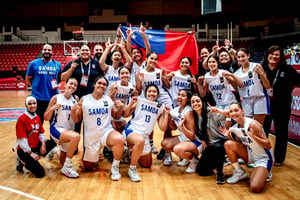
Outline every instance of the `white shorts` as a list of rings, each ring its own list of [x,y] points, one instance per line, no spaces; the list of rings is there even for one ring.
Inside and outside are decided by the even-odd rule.
[[[140,134],[135,132],[135,133],[140,135],[143,136],[143,137],[145,141],[143,151],[141,155],[142,156],[149,154],[151,151],[151,146],[150,142],[149,135]],[[125,145],[127,145],[127,142],[126,137],[132,133],[134,133],[134,132],[132,129],[131,132],[126,135],[125,130],[123,130],[122,135],[124,136],[125,140]]]
[[[144,147],[143,151],[141,155],[142,156],[148,155],[151,151],[151,149],[150,140],[148,135],[143,135],[143,136],[145,140]]]
[[[274,163],[274,158],[272,150],[267,150],[266,152],[267,154],[265,156],[261,157],[256,157],[252,152],[252,151],[247,148],[248,156],[248,163],[253,163],[254,165],[254,167],[264,167],[270,171]]]
[[[112,131],[114,131],[114,129],[110,126],[108,126],[106,130],[105,130],[103,135],[98,139],[100,140],[92,141],[86,141],[84,138],[84,152],[83,159],[84,161],[93,162],[98,162],[99,158],[99,156],[101,145],[106,146],[108,145],[106,144],[107,138]]]
[[[198,154],[201,154],[204,150],[205,148],[202,144],[201,140],[197,139],[193,139],[192,141],[197,148],[198,152]]]
[[[252,116],[255,114],[270,114],[270,108],[267,97],[263,96],[259,96],[257,97],[249,97],[243,98],[242,102],[242,106],[244,111],[245,116]]]
[[[177,136],[180,142],[191,141],[190,139],[185,136],[186,135],[182,133]]]
[[[60,150],[64,152],[67,152],[68,143],[60,143],[59,140],[60,136],[63,131],[67,130],[66,128],[51,126],[50,127],[50,136],[56,143],[60,145]]]

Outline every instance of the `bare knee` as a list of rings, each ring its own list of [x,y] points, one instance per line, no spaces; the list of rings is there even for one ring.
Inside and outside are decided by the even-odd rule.
[[[224,148],[227,149],[232,148],[232,147],[235,143],[235,142],[231,140],[227,140],[224,144]]]
[[[125,140],[123,136],[120,134],[115,134],[114,137],[114,143],[118,145],[124,145]]]
[[[177,156],[182,157],[183,152],[184,154],[184,149],[180,146],[176,145],[173,149],[174,152]]]
[[[73,134],[72,136],[72,140],[78,142],[79,144],[80,139],[80,135],[76,133],[77,134]]]
[[[251,191],[255,193],[258,193],[263,192],[261,191],[265,188],[264,187],[256,184],[251,184],[250,187]]]
[[[168,151],[172,151],[173,150],[173,146],[171,142],[169,141],[171,140],[163,140],[161,144],[162,148]]]

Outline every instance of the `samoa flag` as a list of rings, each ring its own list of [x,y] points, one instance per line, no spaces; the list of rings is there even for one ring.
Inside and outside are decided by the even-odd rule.
[[[175,71],[180,69],[180,59],[183,57],[190,57],[192,61],[192,64],[190,69],[192,74],[194,75],[198,74],[198,48],[197,43],[194,36],[194,32],[189,33],[187,32],[182,32],[166,31],[160,30],[146,29],[146,35],[149,41],[151,50],[152,52],[156,52],[159,56],[158,63],[158,68],[163,68],[167,70],[167,72]],[[131,27],[133,33],[131,41],[132,41],[132,46],[136,46],[143,49],[145,48],[144,42],[138,27]],[[127,36],[126,32],[129,27],[125,26],[121,26],[121,32],[123,37],[127,40]]]

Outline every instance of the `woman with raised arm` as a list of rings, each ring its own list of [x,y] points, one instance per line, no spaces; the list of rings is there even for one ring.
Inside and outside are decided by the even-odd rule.
[[[197,91],[197,84],[195,76],[191,74],[190,68],[192,64],[190,57],[182,57],[180,60],[180,70],[174,71],[176,72],[171,72],[167,75],[168,79],[170,82],[171,86],[170,91],[174,106],[177,106],[177,96],[180,89],[189,89],[193,93]]]
[[[237,123],[232,126],[229,130],[223,127],[220,129],[225,136],[229,139],[224,144],[227,155],[231,162],[234,169],[234,175],[227,179],[227,183],[233,184],[238,182],[248,177],[246,171],[239,165],[238,161],[238,157],[241,157],[245,162],[250,163],[254,163],[253,169],[250,178],[250,187],[251,191],[257,193],[262,192],[265,187],[266,181],[270,181],[272,176],[271,171],[274,161],[273,156],[273,152],[271,147],[271,143],[264,132],[262,125],[257,121],[251,118],[245,117],[243,110],[240,103],[235,102],[230,105],[229,110],[221,110],[217,108],[212,109],[212,112],[218,112],[230,117]]]
[[[66,176],[71,178],[75,178],[79,177],[79,175],[74,168],[72,162],[72,158],[78,146],[80,139],[80,135],[74,131],[75,127],[75,123],[71,116],[71,110],[72,106],[78,102],[78,97],[73,95],[77,88],[78,83],[76,79],[71,77],[67,80],[64,92],[56,95],[51,98],[49,105],[44,115],[44,120],[50,120],[53,114],[53,120],[50,126],[50,134],[53,139],[56,143],[60,144],[60,162],[62,166],[61,172]]]
[[[118,119],[121,117],[123,110],[123,104],[117,99],[114,103],[109,96],[105,95],[106,90],[108,85],[108,80],[104,76],[100,76],[95,79],[94,85],[94,89],[93,93],[83,96],[78,103],[73,106],[71,110],[74,121],[78,121],[82,119],[84,128],[83,133],[83,143],[84,147],[83,158],[84,170],[89,171],[93,170],[94,164],[98,162],[99,158],[99,152],[101,145],[106,146],[112,149],[114,158],[111,169],[111,180],[118,180],[122,177],[119,172],[119,166],[120,160],[122,156],[124,147],[124,138],[121,133],[120,133],[114,129],[111,124],[112,117]]]
[[[131,69],[132,63],[132,59],[128,53],[125,47],[125,43],[121,42],[122,43],[115,43],[111,44],[110,42],[106,42],[106,47],[99,61],[101,69],[104,71],[105,76],[107,79],[109,83],[108,87],[110,87],[110,85],[116,81],[120,80],[120,78],[118,74],[118,70],[119,70],[121,66],[125,66]],[[106,64],[106,60],[109,53],[111,53],[111,58],[112,64],[110,65]],[[125,58],[126,62],[127,63],[122,62],[123,57]],[[112,48],[114,48],[113,52]]]
[[[198,82],[198,87],[201,97],[205,97],[208,89],[211,92],[216,103],[216,107],[220,108],[221,109],[228,109],[230,104],[230,103],[235,102],[237,101],[233,93],[232,92],[232,86],[234,87],[239,86],[237,87],[242,87],[244,83],[233,74],[225,70],[220,69],[218,68],[219,64],[219,60],[217,56],[213,55],[210,55],[207,59],[207,63],[210,70],[210,71],[205,74],[205,76],[203,76],[199,77]],[[226,127],[229,127],[231,123],[229,118],[226,122]]]
[[[136,78],[136,88],[142,96],[144,96],[145,88],[150,84],[154,84],[158,87],[159,91],[159,93],[158,102],[162,104],[168,105],[168,107],[172,109],[174,107],[173,104],[170,93],[169,94],[170,83],[168,79],[167,78],[167,73],[165,69],[160,69],[156,68],[157,63],[159,58],[157,53],[153,52],[151,52],[147,54],[146,59],[146,64],[147,62],[146,68],[137,73]],[[169,161],[171,161],[171,158],[168,153],[166,157],[165,154],[165,150],[161,149],[160,153],[156,157],[161,160],[165,158]],[[169,128],[164,134],[164,138],[169,137],[172,135],[171,131]],[[152,141],[152,136],[150,136],[150,137]]]
[[[262,67],[260,64],[251,62],[249,61],[250,57],[250,54],[248,50],[244,48],[242,48],[237,51],[237,56],[239,65],[242,66],[233,74],[237,77],[243,82],[243,87],[238,87],[239,96],[243,98],[241,101],[245,116],[252,117],[263,125],[263,123],[266,115],[269,114],[270,109],[269,106],[269,98],[266,92],[266,89],[270,88],[270,84]]]
[[[161,142],[162,147],[168,152],[174,152],[178,156],[184,159],[177,165],[182,166],[189,164],[188,168],[186,170],[187,173],[195,173],[198,160],[198,155],[202,153],[202,152],[207,145],[201,141],[197,134],[195,134],[195,125],[194,118],[191,106],[190,107],[190,102],[192,94],[188,89],[180,89],[178,93],[177,98],[178,106],[170,111],[171,119],[169,122],[169,126],[174,130],[178,129],[179,135],[166,138]],[[171,165],[173,162],[164,162],[164,165]]]
[[[138,175],[136,167],[138,162],[142,167],[151,167],[152,163],[152,157],[150,139],[150,135],[153,131],[154,127],[157,121],[159,128],[163,131],[167,130],[168,124],[168,120],[169,108],[163,104],[158,103],[157,100],[159,93],[158,86],[150,84],[146,87],[145,92],[145,98],[134,96],[124,110],[123,115],[124,117],[128,117],[132,114],[132,119],[128,122],[123,132],[126,138],[127,144],[132,150],[130,166],[128,172],[131,181],[138,182],[142,179]]]
[[[210,106],[207,107],[205,103],[198,94],[194,94],[191,98],[191,106],[193,110],[193,114],[195,123],[195,133],[201,140],[206,146],[206,147],[202,153],[197,166],[197,173],[201,176],[209,176],[214,174],[214,169],[216,169],[216,184],[225,184],[225,179],[223,171],[224,162],[226,153],[225,154],[224,144],[227,139],[224,135],[220,133],[219,128],[223,126],[226,119],[224,115],[217,113],[210,112]]]
[[[146,67],[146,62],[144,58],[146,56],[142,53],[144,52],[138,47],[132,47],[131,44],[131,39],[134,34],[134,31],[132,31],[131,27],[131,23],[127,31],[126,32],[127,36],[126,45],[127,50],[132,58],[133,61],[131,69],[131,73],[130,82],[135,85],[135,76],[137,73],[137,72]],[[141,22],[139,32],[141,35],[143,39],[145,47],[145,54],[147,55],[151,50],[150,44],[146,34],[146,29]]]

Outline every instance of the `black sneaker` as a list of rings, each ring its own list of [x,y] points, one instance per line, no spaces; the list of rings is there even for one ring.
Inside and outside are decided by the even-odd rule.
[[[157,156],[158,161],[159,160],[162,160],[165,156],[166,150],[162,148]]]
[[[218,184],[224,184],[225,182],[225,178],[223,173],[221,172],[222,173],[217,173],[217,177],[216,182]]]
[[[16,162],[16,170],[21,173],[25,172],[23,170],[24,165],[21,161],[19,157],[17,157]]]
[[[113,154],[111,150],[107,147],[105,146],[103,150],[103,154],[106,159],[110,161],[108,162],[111,162],[112,164],[113,160]]]

